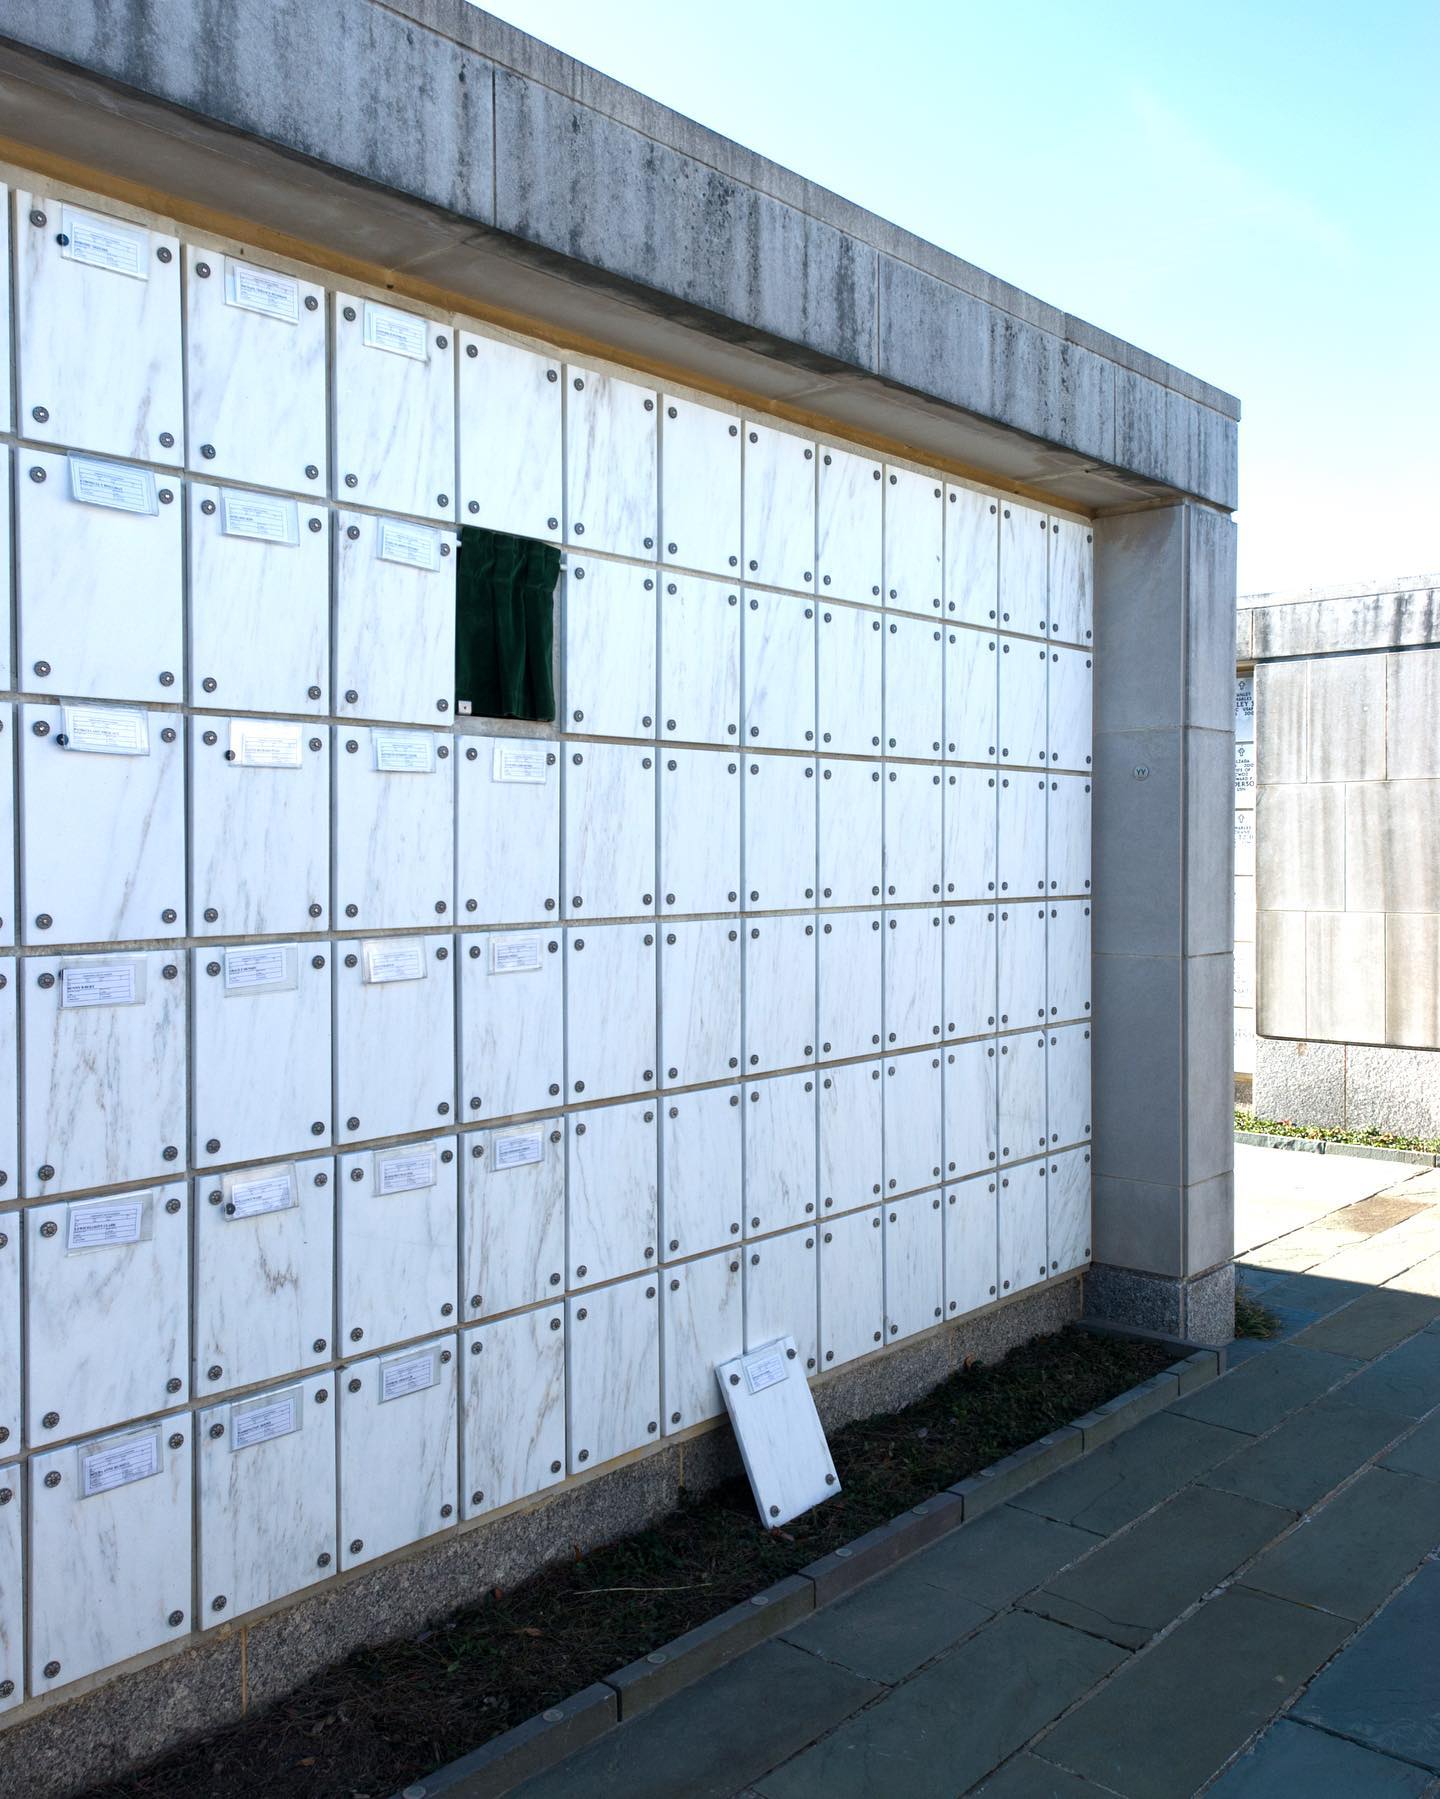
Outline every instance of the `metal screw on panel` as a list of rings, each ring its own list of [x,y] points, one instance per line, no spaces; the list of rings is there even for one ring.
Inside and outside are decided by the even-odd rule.
[[[159,442],[162,447],[167,448],[173,447],[175,440],[172,433],[167,431],[159,433]]]
[[[53,1165],[47,1164],[41,1166],[38,1172],[40,1178],[43,1182],[54,1178],[55,1172]],[[41,1226],[41,1235],[53,1237],[56,1233],[57,1227],[52,1221]]]
[[[43,1670],[44,1676],[48,1679],[55,1679],[61,1671],[61,1664],[57,1659],[46,1663]],[[49,1476],[46,1483],[49,1484]],[[56,1481],[60,1477],[56,1476]]]

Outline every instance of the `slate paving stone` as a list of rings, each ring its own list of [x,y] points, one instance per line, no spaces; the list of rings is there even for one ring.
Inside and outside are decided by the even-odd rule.
[[[623,1795],[628,1799],[723,1799],[867,1702],[882,1688],[781,1641],[766,1643],[607,1735],[565,1762],[516,1789],[517,1799],[574,1799],[574,1794]]]
[[[1350,1737],[1380,1751],[1440,1772],[1440,1629],[1440,1563],[1427,1562],[1410,1584],[1389,1602],[1334,1662],[1315,1680],[1293,1710],[1296,1717]]]
[[[1339,1645],[1353,1628],[1348,1622],[1261,1594],[1231,1589],[1214,1598],[1063,1720],[1035,1746],[1041,1756],[1132,1799],[1189,1799]]]
[[[1351,1402],[1400,1413],[1409,1417],[1419,1417],[1440,1405],[1440,1336],[1427,1330],[1370,1364],[1346,1387],[1346,1396]]]
[[[917,1558],[814,1613],[783,1634],[788,1642],[872,1680],[894,1684],[983,1624],[992,1614],[988,1607],[943,1589],[927,1579]]]
[[[1407,1438],[1381,1458],[1380,1466],[1421,1476],[1434,1481],[1440,1481],[1440,1413],[1417,1426]]]
[[[953,1799],[995,1768],[1125,1658],[1123,1650],[1025,1613],[1011,1613],[988,1625],[943,1658],[777,1770],[754,1782],[766,1799],[892,1799]]]
[[[1258,1296],[1291,1277],[1283,1270],[1264,1268],[1241,1262],[1236,1264],[1236,1285],[1247,1290],[1252,1294]]]
[[[1174,1406],[1014,1499],[1013,1506],[1105,1536],[1117,1530],[1241,1447],[1247,1439],[1233,1431],[1176,1415]]]
[[[990,1779],[975,1790],[975,1799],[1099,1799],[1105,1791],[1092,1783],[1055,1766],[1027,1751],[1013,1758]]]
[[[1273,1345],[1268,1354],[1226,1374],[1223,1378],[1176,1401],[1171,1413],[1258,1436],[1332,1388],[1359,1365],[1356,1359],[1284,1343]]]
[[[1440,1297],[1382,1288],[1370,1291],[1302,1332],[1296,1340],[1301,1345],[1370,1360],[1422,1330],[1440,1314]]]
[[[1407,1799],[1424,1793],[1431,1778],[1423,1771],[1305,1725],[1281,1719],[1207,1791],[1206,1799],[1279,1799],[1286,1795],[1303,1795],[1303,1799]]]
[[[988,1512],[917,1556],[911,1565],[924,1570],[925,1578],[936,1586],[996,1609],[1011,1603],[1103,1540],[1098,1535],[1005,1505]]]
[[[1284,1530],[1291,1521],[1289,1512],[1242,1497],[1198,1487],[1185,1489],[1131,1529],[1111,1539],[1079,1565],[1061,1574],[1026,1601],[1027,1609],[1136,1649]]]
[[[1291,1416],[1269,1435],[1254,1442],[1202,1477],[1204,1484],[1287,1508],[1297,1514],[1310,1508],[1409,1427],[1411,1421],[1401,1414],[1377,1411],[1347,1402],[1348,1386]]]
[[[1328,1316],[1372,1290],[1363,1283],[1338,1279],[1311,1272],[1300,1273],[1279,1271],[1283,1277],[1265,1291],[1264,1300],[1266,1309],[1293,1309],[1311,1312],[1318,1318]]]
[[[1377,1468],[1371,1469],[1296,1528],[1292,1534],[1265,1552],[1243,1577],[1244,1585],[1338,1614],[1358,1622],[1364,1620],[1440,1542],[1440,1486],[1433,1482]]]

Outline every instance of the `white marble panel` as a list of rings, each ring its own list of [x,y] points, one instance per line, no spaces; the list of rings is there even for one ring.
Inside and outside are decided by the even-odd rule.
[[[743,1106],[745,1141],[745,1180],[744,1221],[747,1235],[761,1235],[815,1220],[817,1205],[817,1132],[816,1085],[813,1073],[789,1075],[748,1085]]]
[[[981,1039],[947,1048],[942,1059],[945,1167],[947,1176],[965,1177],[993,1168],[998,1160],[997,1084],[999,1061],[997,1040]]]
[[[887,1045],[905,1049],[939,1039],[942,1034],[943,996],[943,915],[926,909],[905,909],[885,914],[884,951],[885,1033]]]
[[[999,1022],[1002,1029],[1031,1025],[1045,1018],[1045,957],[1046,907],[1031,903],[1014,903],[1001,909],[998,924],[998,980]]]
[[[1048,514],[1007,499],[1001,503],[999,546],[999,598],[1001,626],[1023,632],[1048,636],[1048,547],[1050,534]]]
[[[1093,640],[1093,530],[1088,523],[1052,515],[1048,573],[1050,626],[1051,634],[1066,642],[1089,645]]]
[[[808,1376],[818,1367],[818,1309],[817,1226],[804,1226],[746,1246],[744,1253],[745,1338],[748,1351],[782,1336],[792,1336]]]
[[[656,555],[657,519],[657,417],[654,391],[614,376],[607,376],[573,364],[566,366],[566,463],[567,485],[566,541],[587,549],[642,559]]]
[[[658,1260],[659,1133],[654,1099],[623,1105],[588,1109],[567,1117],[567,1274],[570,1287],[592,1285],[632,1273],[652,1271]]]
[[[870,905],[880,897],[883,871],[883,785],[879,763],[837,761],[820,764],[817,830],[817,872],[821,901],[834,906]]]
[[[202,1411],[197,1416],[200,1623],[205,1629],[224,1623],[332,1577],[336,1569],[337,1463],[334,1382],[329,1375],[316,1375]]]
[[[821,1213],[823,1217],[873,1203],[883,1192],[883,1124],[882,1063],[876,1062],[838,1066],[822,1071],[818,1093],[818,1166]]]
[[[470,1135],[461,1146],[464,1186],[461,1206],[462,1312],[466,1319],[489,1317],[558,1296],[563,1287],[565,1251],[565,1150],[560,1118],[535,1119],[526,1125]]]
[[[1091,910],[1089,902],[1074,899],[1050,906],[1047,924],[1047,1015],[1052,1019],[1075,1019],[1089,1014],[1091,1007]]]
[[[666,562],[714,574],[739,573],[741,538],[741,442],[738,416],[666,393],[663,397],[660,464],[661,519]]]
[[[945,527],[945,593],[947,617],[966,623],[993,627],[997,621],[999,532],[998,501],[994,495],[968,488],[947,485]]]
[[[1051,1274],[1064,1273],[1087,1264],[1091,1254],[1091,1152],[1087,1149],[1077,1148],[1050,1159],[1048,1176],[1047,1247]]]
[[[18,978],[16,958],[0,955],[0,1192],[11,1198],[21,1192],[19,1150],[19,1049],[17,1023]]]
[[[457,917],[461,923],[514,924],[543,920],[558,913],[560,869],[560,780],[557,749],[543,740],[468,737],[457,740],[456,795],[456,867]],[[514,778],[510,751],[526,752],[544,778],[536,780]]]
[[[745,741],[751,747],[804,750],[814,747],[816,723],[815,604],[807,598],[750,591],[745,600],[743,670]]]
[[[998,877],[998,775],[983,769],[948,769],[944,793],[943,871],[946,901],[991,900],[996,893]]]
[[[817,1025],[821,1058],[843,1058],[876,1053],[881,1045],[884,989],[881,915],[877,912],[845,912],[821,918],[817,947]]]
[[[815,918],[802,915],[759,919],[745,926],[744,991],[745,1068],[753,1073],[814,1061],[817,1024]]]
[[[20,1220],[13,1215],[0,1219],[0,1451],[13,1454],[19,1447],[22,1408],[21,1305],[20,1271],[21,1255]]]
[[[815,764],[802,758],[755,754],[745,761],[742,890],[745,905],[768,910],[795,908],[814,903],[817,870]]]
[[[334,627],[334,705],[337,716],[411,723],[445,723],[449,717],[455,682],[456,561],[453,534],[433,525],[426,526],[339,510],[335,515],[336,551]]]
[[[439,1128],[455,1115],[456,1066],[454,1012],[453,939],[446,935],[373,939],[377,956],[389,957],[413,944],[420,976],[367,981],[368,944],[357,940],[339,956],[335,974],[335,1138],[342,1142]]]
[[[459,966],[461,1115],[471,1122],[542,1110],[554,1103],[564,1090],[564,966],[559,932],[541,932],[465,935]]]
[[[1091,1029],[1088,1024],[1078,1023],[1050,1031],[1047,1056],[1048,1142],[1051,1147],[1082,1143],[1090,1138],[1092,1115],[1091,1062]]]
[[[940,613],[942,605],[944,511],[943,490],[937,478],[900,469],[889,468],[885,481],[884,582],[886,604],[900,610],[924,615]]]
[[[141,1652],[181,1638],[195,1627],[190,1612],[192,1572],[192,1455],[190,1415],[181,1416],[42,1453],[31,1459],[28,1502],[30,1542],[29,1585],[31,1594],[30,1689],[37,1696],[90,1675]]]
[[[658,1437],[660,1418],[660,1330],[658,1296],[659,1274],[652,1272],[568,1300],[566,1391],[569,1471],[574,1474],[607,1462]]]
[[[654,929],[641,925],[615,925],[568,931],[565,936],[567,1094],[589,1102],[654,1088],[657,1064],[657,967]]]
[[[888,767],[884,793],[884,836],[885,898],[902,903],[933,901],[940,896],[943,853],[943,789],[940,771],[917,765],[898,764]]]
[[[655,579],[653,568],[624,563],[572,559],[564,584],[564,623],[561,659],[565,716],[569,727],[586,734],[632,738],[654,738],[657,703],[657,644]]]
[[[25,1350],[29,1441],[36,1446],[92,1431],[175,1404],[187,1385],[189,1352],[188,1315],[189,1232],[183,1183],[88,1200],[34,1207],[23,1214],[27,1258]]]
[[[866,609],[822,605],[818,615],[816,673],[818,739],[821,747],[845,754],[868,755],[881,747],[884,696],[883,677],[884,634],[881,614]]]
[[[187,1113],[185,961],[181,952],[153,951],[118,955],[28,959],[24,965],[23,1042],[21,1069],[22,1115],[28,1165],[23,1178],[23,1195],[35,1197],[149,1178],[164,1173],[183,1156]],[[63,1004],[69,969],[72,983],[86,982],[83,997],[72,985],[70,1005]],[[108,997],[129,991],[137,996],[129,1002]]]
[[[653,910],[656,866],[656,781],[654,748],[597,742],[569,749],[563,792],[564,899],[567,916],[589,919],[632,916]]]
[[[1056,648],[1050,651],[1048,694],[1049,763],[1068,769],[1087,770],[1092,767],[1092,693],[1093,659],[1087,651]]]
[[[557,540],[560,526],[563,448],[563,391],[559,358],[515,343],[464,330],[459,333],[457,414],[461,516],[464,523],[539,540]]]
[[[1048,1163],[1042,1160],[1012,1169],[1001,1175],[998,1211],[998,1256],[1001,1296],[1036,1284],[1046,1276]]]
[[[744,422],[743,514],[746,572],[762,584],[803,591],[814,588],[816,462],[813,442],[755,421]]]
[[[664,581],[659,603],[660,670],[657,706],[662,738],[736,746],[739,740],[741,607],[738,590],[723,583],[690,576],[673,575]]]
[[[309,500],[273,502],[279,528],[287,531],[293,516],[295,542],[226,532],[223,490],[191,481],[188,485],[190,669],[187,692],[191,704],[245,711],[316,714],[328,711],[330,647],[330,508]],[[266,528],[268,518],[260,518],[256,528]]]
[[[449,1335],[350,1364],[336,1375],[340,1393],[339,1474],[341,1567],[353,1568],[439,1532],[455,1521],[458,1501],[458,1393],[455,1336]]]
[[[944,634],[939,626],[912,618],[887,618],[884,686],[885,696],[885,742],[890,752],[903,757],[937,758],[941,755],[944,726],[943,700]]]
[[[429,732],[392,730],[348,724],[335,727],[334,844],[335,924],[342,929],[383,930],[432,925],[449,918],[455,890],[453,738]],[[399,758],[414,758],[416,768],[393,766]]]
[[[9,447],[0,447],[0,567],[10,570],[14,567],[11,488],[13,458]],[[10,645],[13,634],[13,579],[7,579],[0,587],[0,687],[8,691],[15,686]],[[0,374],[0,418],[8,418],[8,366]],[[4,330],[8,308],[8,285],[0,281],[0,331]],[[4,189],[0,183],[0,249],[3,249],[8,219],[4,212]]]
[[[740,751],[662,748],[659,757],[659,882],[661,911],[681,913],[710,913],[736,910],[740,889],[741,808]]]
[[[945,740],[947,757],[963,761],[990,764],[996,762],[999,745],[999,640],[990,634],[952,627],[946,631],[945,656]]]
[[[0,1713],[21,1704],[25,1695],[24,1632],[25,1605],[22,1506],[24,1471],[19,1463],[0,1465]],[[4,208],[5,195],[0,191],[0,212]],[[0,323],[3,323],[4,306],[0,306]]]
[[[820,1260],[820,1294],[822,1367],[839,1366],[873,1351],[884,1341],[884,1264],[882,1216],[880,1207],[874,1207],[825,1221],[821,1231]]]
[[[333,295],[333,451],[337,477],[350,499],[364,505],[405,514],[447,519],[454,518],[455,440],[455,365],[452,329],[445,323],[339,291]]]
[[[999,709],[1000,760],[1013,766],[1044,766],[1047,760],[1047,652],[1043,647],[1017,639],[1000,640]]]
[[[942,1060],[939,1052],[920,1052],[887,1059],[883,1084],[885,1186],[887,1194],[912,1191],[940,1180],[943,1156],[943,1115]]]
[[[85,480],[83,459],[77,459],[78,477],[65,455],[23,450],[18,453],[15,547],[19,677],[26,688],[75,696],[141,701],[178,701],[183,667],[183,568],[181,507],[176,486],[143,470],[124,469],[114,478],[155,492],[154,504],[141,511],[74,498],[73,479]]]
[[[1046,888],[1047,828],[1047,791],[1050,781],[1043,775],[1018,770],[1001,773],[998,794],[997,856],[1000,894],[1014,900],[1033,895],[1044,895]]]
[[[742,1233],[742,1150],[741,1090],[732,1086],[676,1095],[664,1103],[661,1119],[661,1235],[664,1257],[685,1256],[735,1243]]]
[[[10,191],[7,185],[0,183],[0,252],[5,270],[11,269]],[[3,359],[6,365],[0,372],[0,429],[10,431],[13,421],[13,400],[10,369],[8,359]],[[0,342],[10,343],[11,319],[10,282],[0,282]],[[4,685],[10,686],[8,677]]]
[[[1050,892],[1077,895],[1090,892],[1092,881],[1092,803],[1090,778],[1078,775],[1051,776],[1047,823],[1047,867]]]
[[[885,1207],[884,1237],[886,1340],[892,1341],[919,1333],[942,1321],[944,1313],[944,1269],[942,1203],[939,1190],[915,1194]]]
[[[329,906],[330,726],[282,721],[234,719],[209,715],[190,719],[190,903],[195,935],[253,936],[320,931],[327,927]],[[270,761],[268,745],[254,761],[231,747],[248,729],[257,739],[268,732],[270,745],[292,737],[295,762]]]
[[[15,804],[16,787],[14,770],[16,709],[12,702],[0,703],[0,945],[11,947],[15,943],[17,902]],[[4,1128],[0,1122],[0,1170],[14,1165],[3,1160]]]
[[[778,1528],[839,1493],[840,1485],[813,1396],[806,1381],[797,1378],[799,1349],[793,1339],[785,1337],[720,1366],[716,1371],[763,1528]]]
[[[662,937],[659,1006],[661,1063],[667,1083],[683,1085],[727,1078],[739,1070],[741,1049],[741,945],[739,929],[733,922],[722,920],[668,922]]]
[[[15,321],[19,411],[25,435],[38,441],[178,467],[184,456],[179,243],[176,237],[138,225],[102,209],[18,188],[15,195],[17,221]]]
[[[326,320],[323,287],[210,249],[185,246],[187,443],[189,465],[219,479],[324,496],[328,469]]]
[[[994,909],[983,906],[956,907],[945,912],[943,990],[946,1037],[971,1037],[995,1027],[997,1020],[997,923]]]
[[[817,527],[819,590],[824,597],[868,600],[882,597],[882,472],[880,464],[867,456],[821,445],[818,482]]]
[[[335,1210],[332,1158],[270,1164],[235,1171],[229,1178],[203,1177],[195,1182],[195,1391],[202,1395],[284,1377],[291,1370],[324,1363],[333,1355]],[[277,1210],[247,1210],[270,1200]],[[293,1189],[285,1184],[293,1169]]]
[[[999,1160],[1003,1163],[1042,1153],[1047,1146],[1047,1113],[1046,1040],[1044,1034],[1027,1032],[999,1040],[998,1079]]]
[[[469,1519],[551,1487],[564,1477],[565,1437],[565,1356],[563,1306],[556,1304],[489,1323],[461,1334],[461,1512]]]
[[[998,1179],[992,1172],[957,1182],[946,1188],[944,1216],[944,1279],[946,1316],[965,1315],[989,1304],[998,1296]]]
[[[422,1142],[341,1156],[338,1195],[338,1336],[347,1353],[398,1342],[446,1327],[456,1314],[458,1239],[456,1138],[446,1137]]]
[[[662,1283],[663,1355],[663,1430],[668,1434],[722,1414],[725,1402],[716,1379],[717,1365],[743,1353],[743,1295],[741,1251],[726,1250],[666,1269]]]

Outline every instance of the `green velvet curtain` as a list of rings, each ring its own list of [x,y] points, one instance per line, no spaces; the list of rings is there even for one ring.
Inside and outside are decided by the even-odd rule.
[[[553,673],[554,595],[560,568],[560,552],[554,545],[476,527],[462,526],[457,571],[456,698],[470,701],[473,715],[553,721],[555,714]]]

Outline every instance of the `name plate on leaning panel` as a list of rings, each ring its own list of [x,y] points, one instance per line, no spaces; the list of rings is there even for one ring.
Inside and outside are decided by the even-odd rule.
[[[381,984],[426,978],[428,973],[423,943],[416,938],[388,941],[367,941],[362,944],[363,978],[366,984]]]
[[[66,260],[143,280],[149,277],[149,234],[144,229],[111,219],[98,217],[64,206],[62,210],[62,232],[68,240],[62,247],[62,256]]]
[[[265,991],[290,991],[298,987],[298,945],[268,945],[263,946],[227,949],[223,952],[223,982],[225,995],[242,995]]]
[[[145,963],[138,960],[71,964],[61,969],[61,1007],[128,1005],[143,1003],[145,998]]]
[[[380,1375],[381,1383],[380,1402],[385,1403],[435,1386],[439,1379],[438,1353],[432,1349],[382,1361]]]
[[[494,974],[539,971],[542,965],[542,938],[538,933],[490,938],[490,971]]]
[[[270,496],[222,489],[220,499],[221,532],[225,535],[291,545],[298,545],[298,509],[296,501]]]
[[[254,267],[242,261],[226,257],[225,262],[225,300],[227,304],[292,324],[299,323],[300,297],[299,282],[291,277]]]
[[[294,1164],[278,1164],[242,1173],[231,1173],[222,1177],[221,1186],[224,1217],[232,1219],[244,1219],[298,1207],[298,1186]]]
[[[298,1385],[279,1393],[272,1393],[232,1404],[229,1409],[231,1453],[247,1449],[302,1430],[304,1416],[303,1389]]]
[[[71,496],[76,502],[143,515],[158,515],[158,495],[154,475],[150,471],[121,464],[72,455],[68,459]]]
[[[545,744],[517,740],[495,739],[492,764],[492,781],[502,783],[545,784],[548,779],[549,753]]]
[[[376,540],[376,557],[380,559],[430,572],[438,571],[441,558],[441,533],[436,529],[391,519],[381,519],[378,525]]]
[[[364,305],[363,340],[366,346],[405,356],[420,361],[428,360],[428,320],[367,301]]]
[[[493,1142],[493,1168],[499,1170],[539,1163],[544,1159],[544,1140],[542,1132],[529,1132],[496,1137]]]
[[[303,759],[302,728],[298,723],[244,719],[233,719],[229,728],[229,760],[234,766],[272,768],[301,768]]]
[[[133,709],[79,705],[63,705],[62,710],[62,731],[66,739],[65,748],[73,752],[118,755],[146,756],[150,754],[147,714]]]
[[[123,1246],[150,1240],[153,1233],[153,1191],[118,1199],[73,1202],[67,1207],[66,1254],[110,1247]]]
[[[161,1431],[157,1428],[110,1441],[102,1439],[81,1447],[78,1453],[81,1498],[93,1497],[159,1474],[163,1467]]]
[[[438,1179],[438,1153],[433,1146],[427,1149],[398,1154],[375,1153],[373,1178],[376,1192],[382,1196],[435,1187]]]
[[[435,743],[431,734],[419,732],[395,732],[372,730],[371,737],[375,771],[381,772],[433,773],[435,766]]]
[[[741,1358],[741,1368],[748,1390],[753,1396],[789,1378],[789,1372],[783,1348],[776,1343]]]

